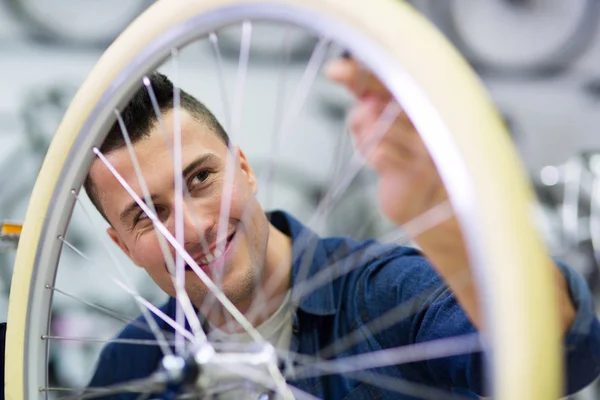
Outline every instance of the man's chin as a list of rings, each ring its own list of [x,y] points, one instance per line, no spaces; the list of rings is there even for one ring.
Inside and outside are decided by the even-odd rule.
[[[256,286],[250,281],[242,279],[229,279],[234,277],[227,276],[221,284],[217,286],[227,298],[238,309],[247,302],[251,302],[256,289]],[[188,294],[192,302],[198,309],[202,309],[209,312],[213,307],[221,308],[221,303],[216,297],[204,284],[200,283],[199,285],[186,285]]]

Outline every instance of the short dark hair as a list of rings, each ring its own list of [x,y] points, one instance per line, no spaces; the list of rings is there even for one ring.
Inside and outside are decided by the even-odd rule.
[[[150,132],[158,120],[147,88],[143,85],[136,93],[121,113],[122,120],[132,143],[136,143],[145,137],[149,136]],[[225,130],[211,111],[197,99],[183,90],[180,90],[180,108],[190,113],[194,118],[203,123],[218,136],[229,146],[229,138]],[[154,73],[148,77],[160,111],[164,113],[172,109],[174,105],[174,85],[164,74]],[[126,146],[125,140],[118,121],[116,121],[111,128],[99,149],[102,153],[106,154]],[[95,185],[88,173],[83,185],[90,199],[98,211],[108,220],[100,204]]]

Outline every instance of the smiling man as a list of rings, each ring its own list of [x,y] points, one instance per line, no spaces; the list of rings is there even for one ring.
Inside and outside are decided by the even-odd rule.
[[[223,187],[225,181],[229,139],[217,121],[204,106],[183,92],[181,120],[181,147],[183,171],[183,182],[189,192],[189,200],[184,203],[184,248],[209,275],[215,268],[224,268],[222,287],[228,298],[243,312],[249,307],[258,284],[269,276],[277,266],[290,262],[290,239],[269,223],[255,196],[257,185],[254,174],[241,150],[234,150],[239,162],[233,181],[234,188],[228,213],[228,226],[226,238],[217,238]],[[111,224],[108,234],[131,259],[134,263],[144,268],[158,285],[169,295],[175,296],[171,275],[167,269],[153,223],[103,164],[97,160],[91,168],[85,187],[93,202]],[[154,112],[149,101],[145,103],[133,102],[123,114],[131,138],[134,143],[135,153],[158,217],[171,232],[175,232],[175,214],[176,200],[174,190],[173,156],[160,126],[149,119]],[[119,126],[115,125],[101,149],[109,161],[138,194],[143,193]],[[152,82],[159,101],[164,106],[164,125],[172,128],[174,113],[166,111],[172,107],[172,86],[164,77],[156,76]],[[186,290],[193,304],[201,308],[208,291],[189,266],[186,270]],[[199,310],[207,316],[212,315],[215,308]]]
[[[457,220],[451,219],[415,237],[427,258],[415,249],[381,244],[372,241],[360,242],[347,238],[320,238],[284,211],[265,213],[256,199],[257,179],[242,150],[230,146],[228,136],[208,109],[187,93],[182,92],[180,117],[183,182],[189,194],[182,210],[185,250],[211,278],[219,280],[224,293],[270,343],[282,351],[292,350],[285,371],[293,385],[318,397],[333,399],[414,399],[425,384],[443,393],[458,393],[474,398],[483,391],[481,352],[377,368],[377,372],[409,382],[403,393],[377,388],[341,373],[322,376],[294,375],[295,354],[316,355],[327,358],[353,355],[477,332],[483,320]],[[401,113],[376,148],[365,156],[381,177],[380,203],[387,216],[399,225],[448,200],[447,195],[429,155],[407,116]],[[107,232],[114,242],[172,298],[161,309],[172,318],[176,308],[173,278],[164,260],[156,227],[102,162],[95,159],[85,184],[86,192],[110,224]],[[158,217],[170,232],[175,233],[177,198],[174,188],[173,158],[145,88],[141,89],[121,114]],[[569,268],[560,264],[555,270],[562,325],[565,335],[568,391],[573,392],[590,383],[600,372],[600,329],[585,282]],[[372,76],[358,86],[359,67],[353,60],[339,59],[328,66],[329,77],[347,86],[360,99],[350,118],[357,143],[365,141],[391,96]],[[105,386],[148,376],[157,369],[163,356],[158,346],[140,346],[111,343],[103,351],[90,386]],[[185,273],[185,288],[212,341],[247,342],[252,339],[235,324],[226,326],[226,313],[212,300],[208,289],[188,266]],[[118,123],[114,125],[100,150],[141,198],[144,192]],[[150,79],[171,141],[174,120],[172,84],[166,77],[156,74]],[[342,265],[348,273],[311,291],[301,291],[303,282],[333,264]],[[370,332],[369,322],[408,302],[411,310],[387,327]],[[221,210],[229,155],[235,158],[229,210]],[[139,326],[143,319],[126,327],[119,337],[125,339],[154,339],[151,333]],[[362,338],[344,346],[338,340],[361,331]],[[231,391],[219,398],[243,398],[246,393]],[[219,220],[227,215],[227,228],[219,238]],[[166,323],[158,319],[160,329],[173,332]],[[139,395],[123,393],[117,398],[134,399]],[[367,89],[358,94],[355,89],[359,86]]]

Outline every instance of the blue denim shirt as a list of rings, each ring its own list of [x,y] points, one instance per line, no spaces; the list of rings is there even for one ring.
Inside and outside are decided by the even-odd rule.
[[[475,334],[475,329],[450,291],[425,258],[413,248],[379,244],[373,241],[356,241],[347,237],[321,238],[285,212],[272,212],[269,216],[274,226],[291,237],[293,242],[291,285],[295,308],[291,352],[326,358],[347,357],[402,346],[407,346],[447,337]],[[389,399],[444,398],[445,393],[459,394],[466,398],[477,398],[476,393],[484,393],[483,352],[466,354],[406,363],[346,374],[335,374],[301,378],[297,375],[312,369],[302,369],[302,360],[286,360],[284,371],[293,385],[320,398],[333,399]],[[575,392],[590,383],[600,372],[600,326],[593,309],[591,295],[584,280],[567,266],[559,265],[568,283],[577,312],[575,320],[564,340],[567,372],[568,393]],[[160,349],[156,346],[111,343],[104,348],[90,386],[104,386],[148,376],[156,370],[162,357]],[[126,327],[118,336],[122,339],[155,339],[147,329],[140,329],[141,319]],[[171,299],[161,308],[168,316],[175,317],[175,300]],[[113,398],[136,399],[139,394],[124,394]],[[173,332],[167,324],[157,319],[160,329]]]

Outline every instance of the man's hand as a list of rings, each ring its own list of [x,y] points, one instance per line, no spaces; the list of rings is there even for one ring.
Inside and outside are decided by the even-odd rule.
[[[349,120],[356,146],[371,167],[379,173],[381,179],[380,184],[379,199],[382,209],[391,220],[399,225],[404,224],[447,199],[447,195],[436,168],[416,129],[386,88],[371,74],[367,72],[354,60],[342,58],[329,63],[326,73],[331,79],[346,86],[358,99],[358,103],[351,112]]]
[[[424,144],[407,115],[403,112],[383,84],[351,58],[341,58],[333,61],[326,67],[326,73],[329,78],[345,86],[359,100],[349,116],[356,147],[369,163],[380,174],[379,202],[387,217],[400,226],[449,199],[436,168]],[[474,278],[462,234],[456,218],[452,217],[433,228],[420,233],[413,238],[452,290],[466,313],[477,328],[482,328],[482,317]],[[575,312],[564,277],[556,267],[557,286],[564,332],[568,330],[574,318]],[[386,132],[381,135],[382,127]]]
[[[447,194],[436,168],[426,148],[414,126],[408,117],[400,108],[384,85],[352,59],[343,58],[332,61],[326,68],[326,74],[333,80],[346,86],[359,99],[349,116],[356,146],[368,162],[380,174],[379,199],[380,205],[387,216],[398,225],[404,225],[437,205],[447,201]],[[461,305],[475,325],[479,327],[481,318],[477,298],[476,290],[460,229],[454,217],[420,234],[413,238],[437,270],[453,290]],[[378,135],[382,128],[388,128],[382,136]],[[385,114],[393,118],[382,117],[385,108]],[[390,108],[395,108],[396,113],[390,112]],[[382,138],[374,145],[378,138]]]

